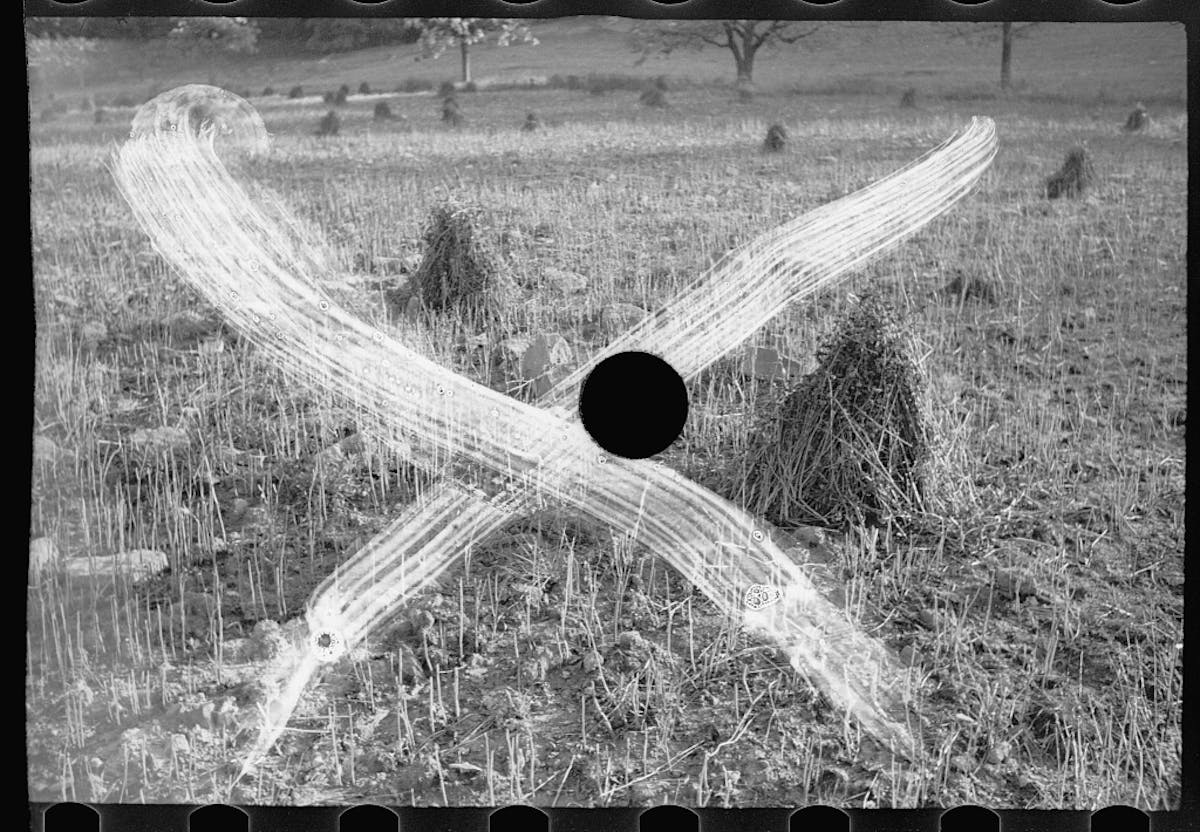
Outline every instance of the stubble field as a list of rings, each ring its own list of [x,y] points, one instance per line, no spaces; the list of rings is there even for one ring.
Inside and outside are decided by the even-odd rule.
[[[259,621],[295,619],[312,589],[432,481],[430,476],[364,442],[327,450],[363,427],[344,403],[296,387],[259,357],[157,257],[121,199],[105,166],[132,110],[101,126],[80,111],[34,127],[31,189],[38,333],[31,538],[51,538],[68,558],[150,548],[167,554],[169,569],[148,580],[75,580],[50,572],[29,589],[27,712],[31,796],[47,800],[184,802],[616,805],[620,804],[1065,807],[1176,806],[1179,780],[1186,397],[1186,113],[1162,104],[1146,134],[1122,133],[1128,103],[926,99],[913,111],[882,95],[800,95],[780,89],[740,103],[727,88],[668,89],[669,109],[639,108],[636,92],[550,90],[459,93],[465,126],[443,127],[434,95],[390,95],[388,103],[404,122],[374,122],[371,99],[349,99],[338,137],[312,135],[325,103],[252,98],[275,138],[271,157],[252,172],[324,236],[339,260],[330,288],[383,327],[405,314],[390,301],[421,256],[421,230],[432,209],[452,198],[477,204],[515,289],[499,324],[483,332],[427,314],[425,350],[484,384],[505,385],[486,358],[504,338],[558,332],[580,361],[611,337],[601,311],[617,302],[654,310],[732,246],[893,171],[981,114],[997,121],[1001,151],[975,194],[860,273],[780,316],[755,339],[805,366],[853,295],[876,291],[903,312],[922,350],[946,473],[947,509],[911,534],[892,529],[793,530],[797,540],[823,543],[843,577],[849,614],[911,663],[930,761],[915,767],[862,752],[857,730],[763,645],[748,639],[654,554],[559,510],[544,511],[475,546],[468,560],[398,616],[399,625],[327,672],[311,687],[264,771],[228,794],[226,766],[249,741],[237,718],[264,647]],[[762,409],[784,386],[742,375],[734,359],[717,365],[692,387],[689,425],[663,461],[737,502],[746,446]],[[1095,161],[1099,182],[1080,199],[1045,200],[1040,183],[1082,141]],[[767,124],[780,121],[791,138],[784,153],[759,152]],[[518,129],[530,110],[545,124],[533,133]]]

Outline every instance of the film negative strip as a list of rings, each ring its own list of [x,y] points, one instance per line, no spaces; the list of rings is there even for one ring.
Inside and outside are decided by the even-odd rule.
[[[24,30],[30,71],[32,267],[38,318],[25,720],[31,829],[659,828],[1194,829],[1194,744],[1183,719],[1187,144],[1186,4],[1166,2],[764,3],[735,13],[719,3],[457,3],[448,19],[445,4],[126,2],[30,0]],[[687,423],[640,417],[667,440],[626,460],[633,403],[607,435],[580,407],[580,392],[606,360],[640,350],[657,357],[687,386]],[[454,280],[479,279],[477,299],[447,302]]]

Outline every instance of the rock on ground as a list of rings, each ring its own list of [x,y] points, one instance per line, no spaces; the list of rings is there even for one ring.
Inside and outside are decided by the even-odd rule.
[[[165,426],[163,427],[138,429],[128,436],[128,440],[134,448],[149,452],[168,452],[184,450],[189,446],[190,442],[187,431],[182,428]]]
[[[618,334],[638,323],[647,316],[649,311],[633,304],[617,302],[605,306],[600,313],[600,322],[602,327],[611,334]]]
[[[804,375],[804,368],[801,363],[782,355],[775,348],[750,346],[743,352],[740,368],[743,375],[765,381],[785,381]]]
[[[29,585],[34,586],[39,584],[43,576],[57,566],[59,561],[59,553],[56,545],[52,539],[47,537],[34,538],[30,543],[29,578]]]
[[[117,575],[128,575],[131,580],[137,582],[152,576],[166,569],[169,564],[169,560],[166,554],[160,551],[148,549],[130,550],[107,556],[77,557],[67,559],[64,564],[66,573],[69,578],[82,580],[96,576],[111,577]]]

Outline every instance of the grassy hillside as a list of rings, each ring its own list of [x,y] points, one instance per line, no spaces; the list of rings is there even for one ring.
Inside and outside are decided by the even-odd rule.
[[[994,92],[999,74],[999,38],[985,42],[955,36],[953,27],[933,23],[831,24],[802,43],[762,51],[755,78],[764,91],[863,92],[896,93],[910,85],[927,94],[979,95]],[[1037,97],[1072,97],[1129,103],[1134,99],[1181,103],[1185,96],[1185,40],[1183,27],[1171,24],[1042,24],[1018,39],[1014,49],[1014,82],[1020,94]],[[214,82],[232,89],[288,88],[295,84],[322,91],[346,83],[355,89],[365,80],[377,89],[390,90],[406,79],[458,80],[458,56],[451,51],[437,61],[420,60],[417,46],[374,49],[325,57],[233,56],[185,58],[171,45],[108,44],[87,78],[87,91],[111,97],[119,92],[144,93],[151,87],[163,89],[186,82]],[[481,46],[473,50],[474,75],[480,79],[512,80],[574,74],[618,73],[649,78],[664,74],[678,83],[731,84],[734,76],[732,56],[725,50],[710,47],[702,51],[685,50],[637,64],[626,37],[631,22],[618,18],[573,18],[534,24],[540,44],[507,47]]]

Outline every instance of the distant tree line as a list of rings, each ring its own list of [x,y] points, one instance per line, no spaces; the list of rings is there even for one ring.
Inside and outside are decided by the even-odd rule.
[[[421,57],[435,59],[453,47],[460,53],[462,82],[471,82],[471,46],[488,42],[501,46],[517,43],[538,44],[528,25],[515,19],[471,18],[317,19],[221,17],[175,17],[171,18],[31,18],[25,28],[39,54],[36,64],[64,63],[60,54],[71,44],[88,45],[107,39],[148,41],[166,37],[189,51],[221,51],[235,53],[251,53],[277,46],[294,53],[298,48],[317,53],[334,53],[386,45],[421,43]]]
[[[292,50],[299,49],[314,53],[331,53],[396,44],[414,44],[421,40],[424,30],[419,21],[413,19],[244,18],[244,27],[253,33],[258,48],[285,46]],[[222,18],[114,17],[110,18],[27,18],[26,31],[32,37],[107,39],[142,41],[170,37],[183,20],[198,28]],[[215,25],[209,34],[214,37],[222,33]]]
[[[529,25],[514,19],[474,18],[388,18],[370,19],[187,17],[29,18],[25,21],[27,35],[42,42],[44,53],[37,63],[71,62],[55,53],[54,45],[65,47],[67,41],[99,41],[109,39],[143,41],[170,38],[186,48],[246,53],[275,48],[325,54],[389,45],[421,44],[420,58],[436,59],[452,48],[460,53],[462,82],[471,81],[471,46],[489,41],[500,47],[515,43],[538,44]],[[654,54],[665,56],[677,50],[716,47],[727,50],[734,59],[738,86],[752,86],[756,57],[763,47],[796,44],[818,34],[823,27],[781,20],[718,20],[710,21],[638,21],[630,33],[630,46],[639,54],[638,65]],[[1013,42],[1029,33],[1036,22],[993,24],[950,24],[950,34],[981,45],[998,40],[1001,46],[1000,86],[1007,90],[1012,84]]]

